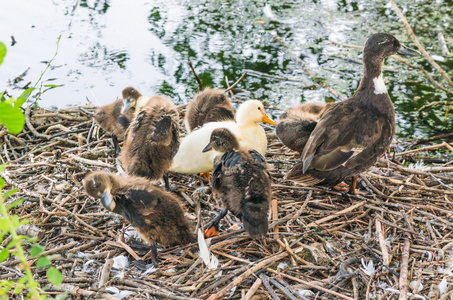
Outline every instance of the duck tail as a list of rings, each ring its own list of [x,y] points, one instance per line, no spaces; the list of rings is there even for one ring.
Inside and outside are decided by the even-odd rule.
[[[312,176],[308,173],[304,173],[304,164],[301,162],[297,164],[285,175],[285,180],[293,181],[298,183],[304,186],[313,186],[323,181],[322,179],[318,179]]]
[[[261,237],[266,235],[268,230],[268,223],[269,201],[266,199],[252,199],[250,198],[245,200],[241,211],[242,221],[245,229],[249,234],[251,238],[256,238]]]

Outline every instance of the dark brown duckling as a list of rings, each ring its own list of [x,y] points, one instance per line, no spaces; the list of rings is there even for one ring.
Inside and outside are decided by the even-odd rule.
[[[144,240],[157,250],[156,242],[163,246],[169,247],[188,244],[196,241],[192,224],[184,217],[184,212],[177,197],[152,184],[148,179],[131,176],[125,177],[102,171],[88,173],[84,180],[84,187],[87,194],[93,197],[101,200],[101,204],[108,210],[124,217],[139,233]],[[157,265],[157,257],[153,257],[153,264]]]
[[[384,82],[382,74],[382,68],[385,58],[393,54],[420,55],[415,51],[407,48],[398,41],[393,35],[385,33],[372,34],[365,44],[363,57],[364,69],[364,75],[356,92],[352,97],[342,102],[336,103],[323,114],[311,135],[302,153],[300,162],[293,167],[286,176],[286,179],[298,182],[306,186],[310,186],[318,184],[329,185],[334,185],[339,183],[347,177],[355,176],[364,171],[376,163],[377,159],[385,153],[392,141],[395,131],[395,111]],[[355,192],[356,177],[354,178],[350,191]]]
[[[238,141],[234,135],[226,128],[220,128],[214,130],[211,135],[210,142],[203,151],[203,153],[212,149],[220,153],[224,153],[222,157],[215,160],[212,178],[212,187],[224,205],[241,219],[245,229],[252,238],[258,238],[266,235],[268,228],[268,214],[271,195],[271,181],[270,176],[266,168],[266,163],[264,157],[255,150],[241,149]],[[218,222],[226,213],[225,209],[210,225],[206,231],[204,236],[208,237],[216,234]]]
[[[112,103],[98,108],[97,109],[94,114],[94,118],[101,128],[107,132],[114,133],[120,140],[124,139],[126,129],[127,129],[130,123],[134,117],[135,109],[131,108],[121,113],[124,102],[123,99],[118,99]]]
[[[205,123],[234,120],[235,113],[232,107],[230,99],[228,98],[223,90],[213,90],[208,88],[196,95],[194,99],[190,100],[187,106],[185,118],[184,120],[186,128],[189,133],[195,129],[204,125]]]
[[[154,96],[143,106],[130,126],[121,154],[121,163],[127,174],[145,177],[154,180],[160,179],[170,167],[173,158],[179,147],[179,115],[174,105],[169,99],[159,96]],[[168,178],[165,176],[166,187],[169,188],[168,183]]]
[[[326,110],[331,107],[334,103],[321,104],[313,103],[305,103],[289,109],[280,116],[278,122],[277,120],[276,134],[283,144],[290,149],[301,153],[305,146],[311,133],[316,126],[319,119]]]
[[[142,107],[147,104],[151,97],[145,96],[144,96],[137,90],[133,87],[130,86],[123,89],[122,94],[124,101],[124,105],[122,111],[125,111],[129,109],[129,108],[133,108],[136,113],[138,114]]]

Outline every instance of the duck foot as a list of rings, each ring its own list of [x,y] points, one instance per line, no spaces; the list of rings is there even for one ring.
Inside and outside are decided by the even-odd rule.
[[[350,187],[348,193],[354,195],[362,195],[360,196],[368,195],[368,193],[366,192],[361,192],[360,190],[356,189],[358,176],[353,176],[352,179]]]
[[[219,224],[221,219],[227,214],[228,211],[229,210],[224,208],[217,217],[214,218],[208,226],[204,233],[204,238],[206,239],[215,236],[219,233]]]
[[[239,223],[234,223],[234,224],[230,226],[227,230],[227,232],[235,231],[243,229],[243,225]]]
[[[347,183],[342,182],[338,184],[333,187],[336,190],[341,191],[347,193],[349,190],[349,185],[345,184]]]
[[[137,260],[141,260],[141,256],[140,258],[135,251],[128,245],[121,240],[121,236],[119,234],[117,238],[117,243],[118,243],[132,256]]]
[[[205,179],[210,183],[212,178],[212,175],[208,172],[204,173],[200,173],[200,176]]]
[[[157,244],[157,243],[153,242],[151,246],[147,246],[149,251],[151,252],[151,264],[147,264],[141,259],[139,259],[133,262],[133,264],[136,268],[140,270],[145,271],[152,267],[157,268],[158,266]]]
[[[151,250],[151,246],[148,245],[137,241],[135,240],[131,240],[130,242],[129,240],[129,245],[136,253],[140,255],[144,255],[145,254]]]

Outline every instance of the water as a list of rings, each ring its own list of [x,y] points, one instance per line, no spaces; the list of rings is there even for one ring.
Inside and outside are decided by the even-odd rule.
[[[313,81],[287,53],[282,45],[273,41],[272,35],[279,36],[313,73],[323,78],[328,85],[345,97],[351,96],[357,88],[362,72],[360,51],[329,43],[333,41],[361,46],[372,33],[382,31],[391,33],[410,46],[414,47],[400,21],[387,1],[339,1],[333,0],[315,1],[252,1],[248,0],[220,1],[181,0],[151,1],[124,0],[60,1],[41,0],[27,1],[4,1],[0,8],[0,38],[9,48],[4,62],[0,67],[0,90],[7,90],[10,96],[17,97],[26,85],[33,86],[56,51],[58,38],[61,34],[57,56],[43,77],[43,84],[62,85],[56,88],[41,87],[46,90],[38,104],[44,107],[63,107],[91,102],[97,105],[107,104],[120,97],[122,88],[132,85],[144,94],[166,94],[178,103],[185,103],[197,92],[197,85],[187,64],[190,59],[205,84],[214,88],[226,88],[225,75],[232,84],[244,70],[252,70],[272,75],[297,78],[297,82],[284,81],[249,75],[241,82],[240,87],[248,91],[247,97],[268,101],[283,109],[304,102],[322,102],[335,100],[326,89],[312,87]],[[384,72],[388,89],[397,111],[397,135],[401,137],[426,137],[453,130],[453,122],[444,107],[427,110],[426,119],[418,119],[416,110],[431,101],[451,101],[452,97],[434,87],[422,76],[398,62],[388,59],[385,65],[393,70]],[[422,43],[430,53],[443,57],[445,61],[438,63],[452,75],[453,57],[442,53],[436,30],[441,30],[446,38],[449,51],[453,51],[452,1],[398,1],[398,5],[406,15]],[[423,58],[409,58],[410,62],[420,64],[431,70]],[[10,81],[27,70],[22,80],[15,84]],[[13,47],[9,44],[13,35],[17,42]],[[274,118],[280,112],[270,111]],[[441,78],[434,72],[437,81]]]

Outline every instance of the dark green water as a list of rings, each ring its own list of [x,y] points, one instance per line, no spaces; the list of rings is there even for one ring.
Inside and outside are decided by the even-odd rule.
[[[15,46],[8,47],[8,55],[0,69],[0,89],[7,89],[12,96],[17,96],[28,81],[35,83],[45,65],[41,61],[49,60],[54,55],[57,36],[62,35],[57,57],[44,77],[44,84],[62,84],[62,87],[51,89],[42,95],[41,106],[63,106],[88,103],[106,104],[121,96],[121,90],[128,85],[136,86],[143,94],[161,93],[170,96],[175,102],[185,103],[195,94],[197,85],[186,62],[192,61],[204,84],[216,88],[226,88],[225,75],[232,84],[247,69],[271,75],[294,78],[299,81],[285,81],[249,74],[241,83],[239,87],[248,91],[247,97],[267,101],[283,109],[304,102],[322,102],[335,100],[326,88],[312,87],[314,82],[280,43],[275,42],[272,36],[279,36],[308,69],[345,98],[351,96],[357,87],[362,74],[361,51],[330,43],[336,42],[361,46],[373,32],[390,32],[408,46],[415,47],[399,19],[387,1],[179,1],[72,1],[52,2],[48,0],[38,0],[26,7],[18,1],[11,1],[0,14],[1,40],[7,43],[13,34],[18,42]],[[427,110],[423,119],[418,119],[417,109],[433,101],[452,101],[452,96],[435,88],[425,77],[396,61],[388,59],[385,65],[392,70],[384,71],[388,89],[397,111],[397,136],[402,137],[426,137],[452,131],[453,121],[444,106]],[[437,61],[453,78],[453,56],[443,53],[437,31],[443,32],[449,52],[453,52],[453,1],[397,1],[420,40],[429,52],[444,61]],[[423,58],[410,58],[409,62],[424,66],[444,87],[448,86]],[[7,83],[29,67],[29,71],[21,82],[14,85]],[[14,12],[24,16],[20,24],[16,21]],[[279,111],[270,111],[271,115],[277,118]]]

